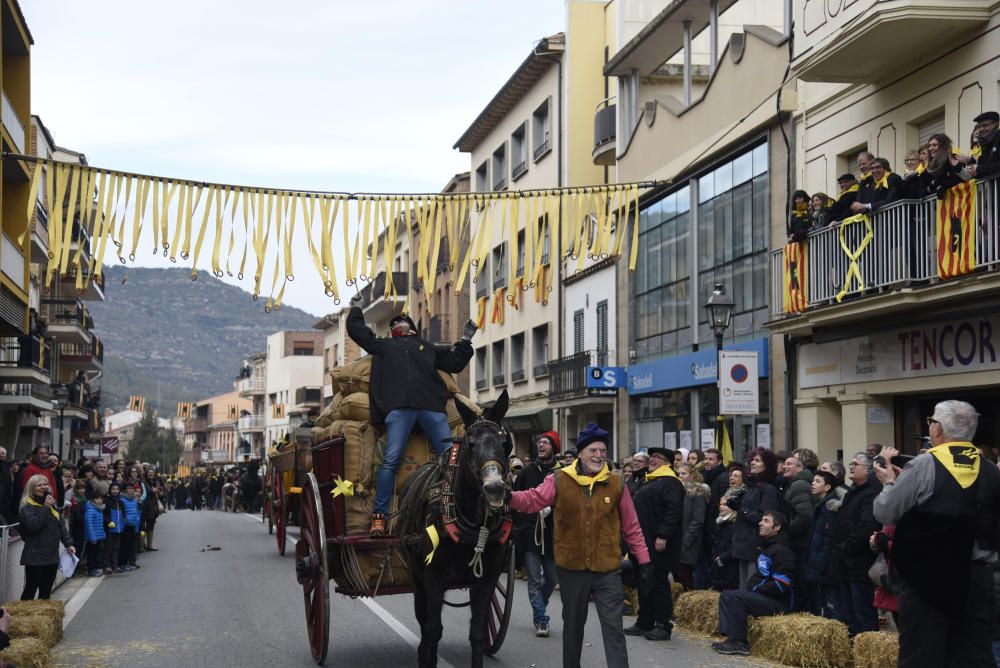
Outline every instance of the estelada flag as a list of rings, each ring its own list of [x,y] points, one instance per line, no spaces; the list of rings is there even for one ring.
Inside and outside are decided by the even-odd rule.
[[[976,224],[976,187],[974,179],[949,188],[938,202],[936,216],[936,234],[938,261],[938,274],[941,279],[947,279],[970,273],[975,269]]]
[[[785,313],[799,313],[806,310],[808,303],[807,280],[807,245],[805,241],[786,244],[784,251],[783,294],[783,309]]]
[[[476,320],[478,329],[484,329],[486,322],[486,316],[487,304],[490,298],[485,296],[477,299],[477,313]]]

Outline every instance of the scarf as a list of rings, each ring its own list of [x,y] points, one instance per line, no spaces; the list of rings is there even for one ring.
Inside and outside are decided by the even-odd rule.
[[[947,442],[931,448],[929,452],[936,458],[955,479],[963,489],[968,489],[977,479],[979,472],[981,459],[978,448],[969,442]]]
[[[838,195],[838,201],[844,197],[848,195],[853,193],[857,193],[859,189],[859,184],[853,184],[847,189],[842,192]]]
[[[29,496],[27,499],[27,504],[37,507],[44,507],[44,504],[38,502]],[[54,507],[49,507],[49,509],[53,516],[57,521],[61,521],[61,517]]]
[[[578,485],[588,487],[592,494],[594,483],[607,481],[610,477],[610,472],[606,462],[600,471],[593,476],[589,476],[577,471],[578,466],[567,466],[559,470],[574,480]]]
[[[892,173],[890,170],[886,170],[883,178],[875,183],[875,189],[889,189],[888,180]]]
[[[647,473],[646,478],[647,481],[653,479],[665,477],[672,477],[677,478],[676,474],[668,464],[662,465],[654,471]]]

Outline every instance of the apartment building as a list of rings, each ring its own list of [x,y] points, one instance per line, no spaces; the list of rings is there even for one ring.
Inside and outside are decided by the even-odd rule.
[[[113,413],[109,410],[105,410],[102,423],[103,427],[102,437],[116,437],[119,442],[118,450],[114,457],[129,460],[129,448],[136,428],[143,416],[141,412],[129,410]],[[156,417],[157,424],[160,429],[173,431],[179,442],[184,443],[184,421],[178,418],[168,418]],[[162,462],[161,464],[169,470],[175,468],[176,462]]]
[[[323,354],[324,338],[322,333],[316,330],[302,331],[287,330],[275,333],[267,337],[265,368],[264,427],[264,441],[267,446],[282,439],[285,435],[292,432],[311,415],[318,416],[322,405],[323,367]]]
[[[234,391],[199,400],[194,406],[191,417],[184,422],[184,429],[182,466],[191,467],[201,464],[230,464],[240,461],[251,454],[247,448],[240,449],[241,444],[237,428],[239,416],[251,409],[252,403]]]
[[[786,250],[776,236],[772,256],[771,331],[789,342],[787,394],[794,409],[795,445],[815,449],[822,457],[849,456],[869,443],[891,444],[906,453],[916,453],[935,403],[945,399],[969,400],[982,415],[975,443],[994,446],[1000,436],[1000,416],[995,409],[1000,383],[1000,365],[992,335],[1000,323],[1000,246],[997,242],[998,188],[996,179],[977,180],[974,237],[960,239],[975,261],[972,273],[951,275],[938,269],[939,249],[936,220],[937,198],[898,202],[871,215],[869,242],[865,223],[844,228],[844,243],[857,258],[853,264],[834,228],[811,233],[798,276],[805,282],[806,302],[801,309],[786,309],[782,299]],[[795,169],[796,186],[811,192],[837,193],[835,178],[848,170],[857,173],[856,154],[863,149],[885,158],[901,173],[904,155],[940,131],[948,135],[961,152],[968,153],[976,115],[1000,107],[1000,79],[994,61],[1000,46],[1000,7],[989,1],[899,3],[873,0],[844,3],[794,1],[795,33],[791,75],[797,79],[798,108],[794,117]]]
[[[245,362],[235,383],[235,388],[240,397],[251,402],[250,410],[240,412],[237,426],[238,438],[250,444],[249,455],[263,459],[266,454],[266,443],[264,437],[266,421],[266,352],[261,352],[251,356]]]
[[[756,445],[783,447],[783,394],[770,381],[784,376],[784,354],[764,325],[769,320],[768,253],[771,239],[784,239],[788,154],[782,134],[794,93],[784,94],[783,77],[788,61],[784,3],[741,0],[653,2],[617,0],[606,7],[614,22],[617,48],[610,56],[603,72],[617,81],[613,123],[600,115],[613,113],[598,109],[595,125],[605,133],[595,137],[595,154],[612,142],[618,182],[655,180],[663,183],[644,192],[639,204],[639,243],[636,272],[618,272],[614,319],[629,326],[618,328],[616,344],[628,366],[628,404],[622,403],[616,419],[620,430],[630,434],[630,450],[654,446],[695,449],[714,446],[719,405],[715,340],[704,305],[718,283],[736,302],[732,323],[725,336],[724,348],[757,351],[759,364],[759,413],[727,420],[737,458]]]

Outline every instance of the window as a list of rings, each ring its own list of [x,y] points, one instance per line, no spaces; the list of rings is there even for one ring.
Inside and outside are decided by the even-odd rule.
[[[527,121],[515,130],[511,136],[511,176],[512,180],[516,180],[527,171],[528,166],[527,143]]]
[[[525,236],[525,230],[518,231],[518,253],[517,262],[516,277],[523,277],[524,275],[526,257]]]
[[[506,172],[507,166],[506,141],[494,151],[492,158],[493,190],[498,191],[505,189],[507,185]]]
[[[535,162],[539,161],[541,158],[551,151],[552,147],[550,133],[551,135],[551,96],[533,112],[532,117],[533,157]]]
[[[504,340],[497,341],[492,344],[492,382],[494,386],[501,386],[505,384],[505,349]]]
[[[542,246],[541,265],[548,265],[550,261],[550,248],[551,244],[550,239],[550,232],[547,215],[544,215],[539,220],[539,224],[542,229]]]
[[[293,346],[293,356],[312,356],[314,353],[314,349],[311,344],[303,343],[294,343]]]
[[[597,365],[602,366],[607,364],[608,336],[608,304],[607,300],[602,300],[597,303],[596,311],[597,327],[597,344],[598,358]]]
[[[493,265],[494,269],[493,280],[493,290],[496,290],[507,285],[507,272],[508,268],[507,251],[507,242],[503,242],[493,250]]]
[[[574,353],[577,354],[584,352],[584,311],[581,309],[574,312],[573,320],[574,336]]]
[[[487,350],[485,346],[476,350],[475,355],[475,367],[476,389],[483,390],[488,387],[488,383]]]
[[[926,119],[917,124],[918,147],[927,143],[933,134],[944,134],[945,120],[944,113],[942,112],[937,115]]]
[[[526,380],[525,367],[525,338],[524,333],[520,333],[511,337],[510,347],[511,381],[515,383]]]
[[[533,328],[532,333],[532,345],[533,375],[537,379],[548,375],[549,344],[548,329],[548,325],[546,324]]]
[[[480,192],[486,192],[490,190],[488,178],[488,164],[485,160],[476,170],[475,175],[475,191]]]
[[[412,272],[410,278],[410,282],[412,286],[414,291],[418,291],[422,290],[423,286],[422,282],[418,278],[418,262],[414,262],[412,265]]]

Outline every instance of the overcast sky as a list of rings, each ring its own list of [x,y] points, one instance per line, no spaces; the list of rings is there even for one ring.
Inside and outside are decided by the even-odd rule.
[[[538,38],[566,29],[563,0],[506,0],[497,3],[456,0],[290,1],[279,3],[250,0],[100,0],[20,0],[35,43],[32,49],[32,112],[41,117],[59,145],[84,152],[92,165],[135,172],[238,184],[339,191],[436,192],[456,173],[469,170],[469,158],[451,147],[527,55]],[[286,302],[318,315],[333,309],[318,280],[305,275],[288,286]],[[159,266],[149,254],[140,254],[136,264]]]

